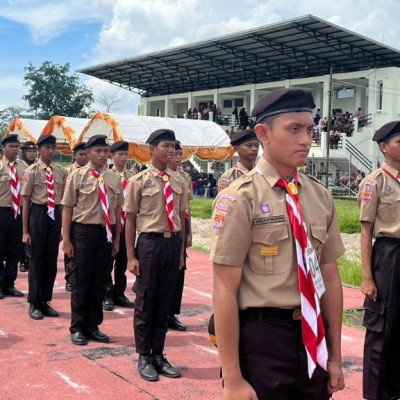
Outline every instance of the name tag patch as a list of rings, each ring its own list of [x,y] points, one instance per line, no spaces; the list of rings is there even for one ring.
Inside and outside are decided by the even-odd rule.
[[[265,246],[261,246],[260,253],[261,255],[266,256],[277,256],[278,254],[278,248],[277,246],[269,247]]]
[[[227,205],[223,203],[218,203],[216,207],[217,210],[225,212],[229,212],[228,211],[230,207]]]
[[[214,217],[213,226],[213,230],[216,235],[218,235],[222,229],[226,219],[225,216],[220,215],[216,214]]]
[[[260,225],[277,223],[281,222],[285,222],[285,218],[284,215],[279,215],[277,216],[273,216],[261,218],[257,218],[252,220],[252,226],[256,226]]]

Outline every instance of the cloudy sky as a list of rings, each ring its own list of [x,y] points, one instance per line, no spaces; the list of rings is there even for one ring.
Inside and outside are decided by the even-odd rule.
[[[38,67],[46,60],[60,64],[71,63],[72,72],[83,67],[134,56],[157,50],[205,39],[309,14],[317,16],[400,50],[400,25],[397,20],[400,13],[400,2],[396,0],[338,0],[334,1],[308,0],[170,0],[65,0],[61,1],[47,0],[0,0],[0,43],[1,47],[0,78],[0,107],[19,105],[27,106],[20,98],[28,92],[23,83],[24,68],[29,62]],[[138,96],[124,90],[120,90],[121,100],[113,111],[121,113],[137,113]],[[114,86],[81,74],[82,82],[92,87],[95,95],[117,90]]]

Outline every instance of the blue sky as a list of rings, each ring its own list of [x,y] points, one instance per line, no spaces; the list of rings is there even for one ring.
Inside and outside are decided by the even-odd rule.
[[[1,51],[0,74],[0,107],[19,105],[26,106],[20,97],[28,91],[23,84],[24,67],[31,61],[37,67],[47,60],[61,64],[69,62],[73,71],[82,67],[133,56],[198,40],[209,38],[308,14],[312,14],[399,49],[400,27],[397,20],[400,13],[400,2],[396,0],[363,0],[324,2],[317,0],[272,0],[268,1],[254,0],[67,0],[59,2],[52,0],[0,0],[0,39]],[[138,96],[81,74],[81,81],[92,88],[96,97],[102,93],[119,93],[120,100],[113,112],[137,113]]]

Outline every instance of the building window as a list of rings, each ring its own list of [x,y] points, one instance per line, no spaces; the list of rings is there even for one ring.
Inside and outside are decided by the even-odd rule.
[[[239,99],[234,99],[234,106],[237,107],[243,107],[244,101],[243,103],[243,98],[237,98]]]
[[[376,99],[376,109],[378,110],[382,110],[383,108],[383,81],[379,81],[377,82]]]
[[[224,100],[223,103],[223,108],[232,108],[233,103],[232,100]]]

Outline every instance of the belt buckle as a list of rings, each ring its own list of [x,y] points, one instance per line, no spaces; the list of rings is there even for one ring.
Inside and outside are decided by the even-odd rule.
[[[169,232],[164,232],[163,235],[164,238],[171,238],[172,236],[172,232],[171,232],[167,231]]]
[[[297,308],[293,310],[293,320],[300,320],[302,319],[302,315],[301,310],[300,308]]]

